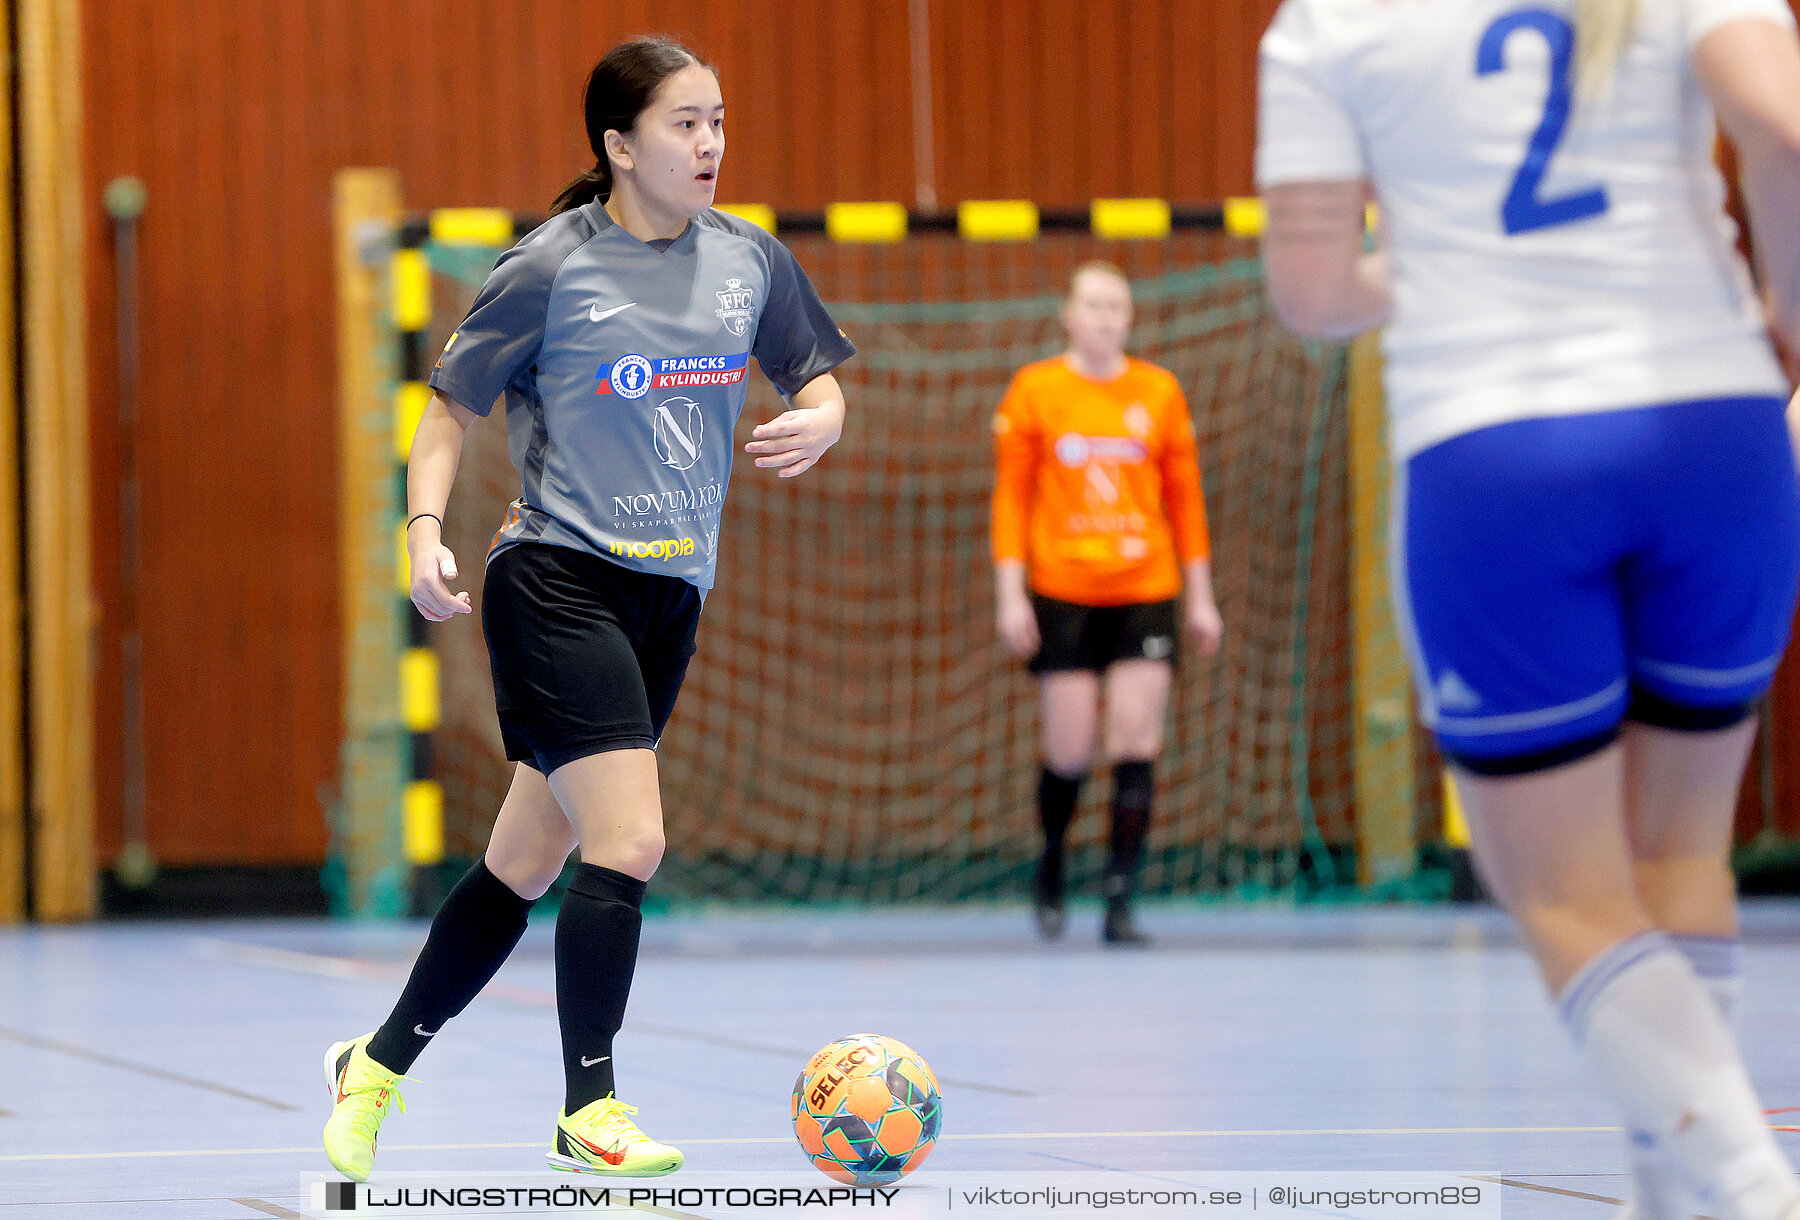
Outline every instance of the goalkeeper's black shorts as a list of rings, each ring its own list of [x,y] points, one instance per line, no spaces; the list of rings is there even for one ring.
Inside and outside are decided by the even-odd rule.
[[[1027,666],[1034,675],[1068,670],[1101,672],[1118,660],[1141,659],[1174,662],[1178,653],[1177,602],[1173,600],[1096,607],[1058,600],[1034,592],[1030,594],[1042,645]]]

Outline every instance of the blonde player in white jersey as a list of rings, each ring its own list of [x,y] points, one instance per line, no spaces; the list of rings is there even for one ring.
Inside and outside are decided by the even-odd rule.
[[[1340,339],[1384,323],[1393,468],[1393,582],[1424,715],[1456,769],[1483,875],[1520,927],[1594,1076],[1622,1111],[1631,1146],[1634,1220],[1706,1214],[1725,1220],[1800,1220],[1800,1185],[1765,1124],[1730,1031],[1739,980],[1734,886],[1727,862],[1733,807],[1761,696],[1785,644],[1800,574],[1800,495],[1781,409],[1787,388],[1767,332],[1793,351],[1800,320],[1800,43],[1783,0],[1286,0],[1262,42],[1257,179],[1270,209],[1265,254],[1273,302],[1295,330]],[[1768,315],[1736,254],[1712,157],[1716,115],[1739,150]],[[1364,249],[1364,202],[1378,202],[1382,243]]]

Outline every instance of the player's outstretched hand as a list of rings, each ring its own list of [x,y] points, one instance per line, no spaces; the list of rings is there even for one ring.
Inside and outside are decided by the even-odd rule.
[[[781,478],[792,478],[811,468],[840,437],[844,418],[843,404],[839,401],[828,401],[818,406],[790,409],[774,419],[759,425],[752,431],[754,439],[745,445],[746,452],[757,455],[755,466],[776,469]]]
[[[456,580],[458,573],[456,562],[451,550],[439,541],[432,542],[417,540],[409,548],[411,571],[410,598],[421,614],[432,622],[444,622],[457,613],[472,613],[470,595],[467,591],[451,594],[447,582]]]
[[[1223,633],[1223,623],[1215,602],[1209,598],[1196,598],[1188,600],[1185,611],[1185,628],[1194,639],[1202,656],[1213,656],[1219,651]]]
[[[1029,601],[1021,597],[1004,597],[997,609],[997,629],[1002,643],[1012,655],[1028,659],[1038,651],[1041,641],[1034,611]]]

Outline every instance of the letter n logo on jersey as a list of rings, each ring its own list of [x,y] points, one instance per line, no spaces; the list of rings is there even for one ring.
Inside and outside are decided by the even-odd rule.
[[[721,307],[715,312],[727,329],[735,336],[743,336],[754,318],[753,303],[753,291],[744,287],[740,279],[733,277],[727,280],[725,288],[716,293]]]
[[[654,418],[654,438],[657,455],[664,464],[678,470],[687,470],[697,462],[703,437],[703,416],[700,406],[691,399],[676,397],[656,406]]]

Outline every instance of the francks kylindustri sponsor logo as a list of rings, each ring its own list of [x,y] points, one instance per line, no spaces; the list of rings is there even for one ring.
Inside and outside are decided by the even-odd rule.
[[[614,394],[629,401],[641,398],[652,389],[734,385],[742,382],[746,376],[748,353],[729,355],[669,357],[652,360],[634,352],[599,368],[597,375],[597,394]]]
[[[1125,462],[1142,462],[1148,458],[1148,446],[1142,441],[1129,438],[1106,436],[1089,436],[1071,432],[1059,436],[1054,445],[1055,456],[1064,466],[1072,468],[1083,466],[1091,459],[1097,458]]]

